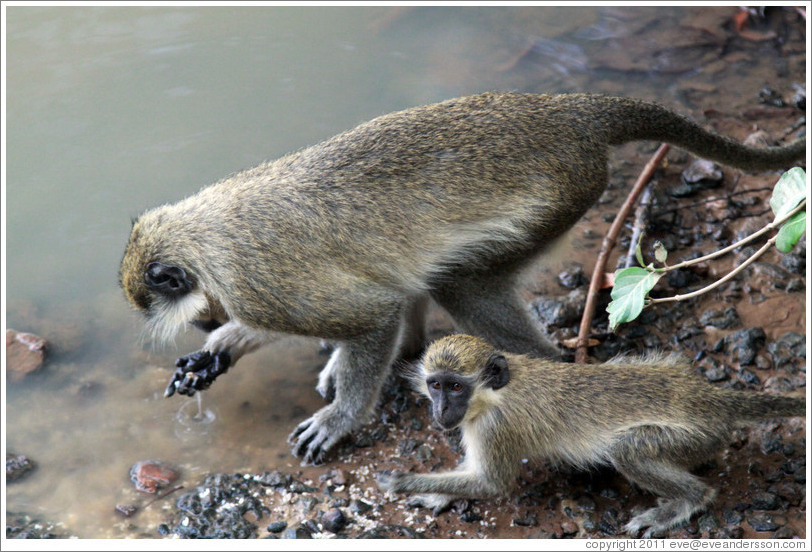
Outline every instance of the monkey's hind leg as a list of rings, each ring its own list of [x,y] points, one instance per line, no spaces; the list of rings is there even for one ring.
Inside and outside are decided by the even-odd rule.
[[[658,505],[634,517],[624,528],[629,534],[636,535],[639,530],[647,528],[642,536],[647,539],[655,532],[672,528],[688,520],[692,515],[703,510],[715,497],[717,492],[691,473],[674,457],[673,452],[683,452],[682,460],[694,459],[694,454],[704,449],[691,446],[699,443],[680,442],[679,433],[655,427],[642,427],[633,429],[619,439],[610,454],[615,468],[631,482],[658,495]]]
[[[516,275],[513,270],[504,270],[485,272],[455,276],[453,283],[435,289],[431,293],[434,298],[452,317],[458,330],[481,337],[499,349],[546,358],[560,358],[560,353],[557,348],[541,331],[530,317],[528,309],[521,299],[516,289]]]
[[[346,435],[367,423],[377,404],[381,389],[394,359],[400,335],[398,318],[395,322],[354,340],[341,342],[323,371],[319,386],[324,382],[327,390],[334,386],[335,394],[333,402],[320,410],[299,425],[289,437],[295,455],[303,458],[303,462],[317,464],[323,462],[324,454]]]
[[[426,338],[425,319],[429,301],[428,295],[422,295],[413,300],[406,308],[403,317],[402,335],[400,342],[398,356],[408,361],[412,361],[420,357],[426,345]],[[334,349],[328,361],[320,372],[316,389],[329,403],[335,399],[335,385],[336,369],[342,357],[339,344]]]

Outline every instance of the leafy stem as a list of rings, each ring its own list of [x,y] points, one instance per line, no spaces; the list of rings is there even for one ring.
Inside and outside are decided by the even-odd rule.
[[[730,252],[743,245],[752,241],[778,227],[804,209],[806,205],[806,198],[800,203],[794,209],[781,218],[776,220],[757,231],[729,246],[701,257],[684,261],[675,265],[652,269],[657,272],[665,272],[701,263],[723,255]],[[736,273],[749,262],[737,268],[731,275]],[[728,280],[728,276],[726,279],[718,281],[716,285]],[[771,239],[768,244],[775,243],[775,239]],[[689,295],[681,296],[686,299]],[[710,286],[707,290],[714,289]],[[653,299],[652,302],[658,302]],[[760,251],[765,250],[763,247]]]

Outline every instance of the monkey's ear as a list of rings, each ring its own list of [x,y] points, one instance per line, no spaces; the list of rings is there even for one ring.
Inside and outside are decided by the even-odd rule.
[[[483,382],[489,387],[495,390],[502,388],[510,381],[510,373],[507,360],[503,355],[494,353],[488,360],[481,374]]]

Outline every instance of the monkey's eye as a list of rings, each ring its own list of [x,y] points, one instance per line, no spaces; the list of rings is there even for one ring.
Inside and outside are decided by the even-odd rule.
[[[432,389],[436,390],[440,390],[442,386],[441,385],[439,381],[435,380],[432,380],[428,382],[428,386]]]
[[[454,382],[451,386],[451,390],[455,392],[458,392],[462,390],[462,385],[458,382]]]

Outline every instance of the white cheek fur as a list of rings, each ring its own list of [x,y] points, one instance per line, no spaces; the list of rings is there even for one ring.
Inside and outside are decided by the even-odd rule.
[[[170,342],[174,339],[178,332],[185,328],[187,324],[195,320],[208,306],[208,302],[203,292],[196,290],[179,299],[169,299],[157,296],[150,311],[150,315],[146,330],[152,335],[153,339],[163,344]]]

